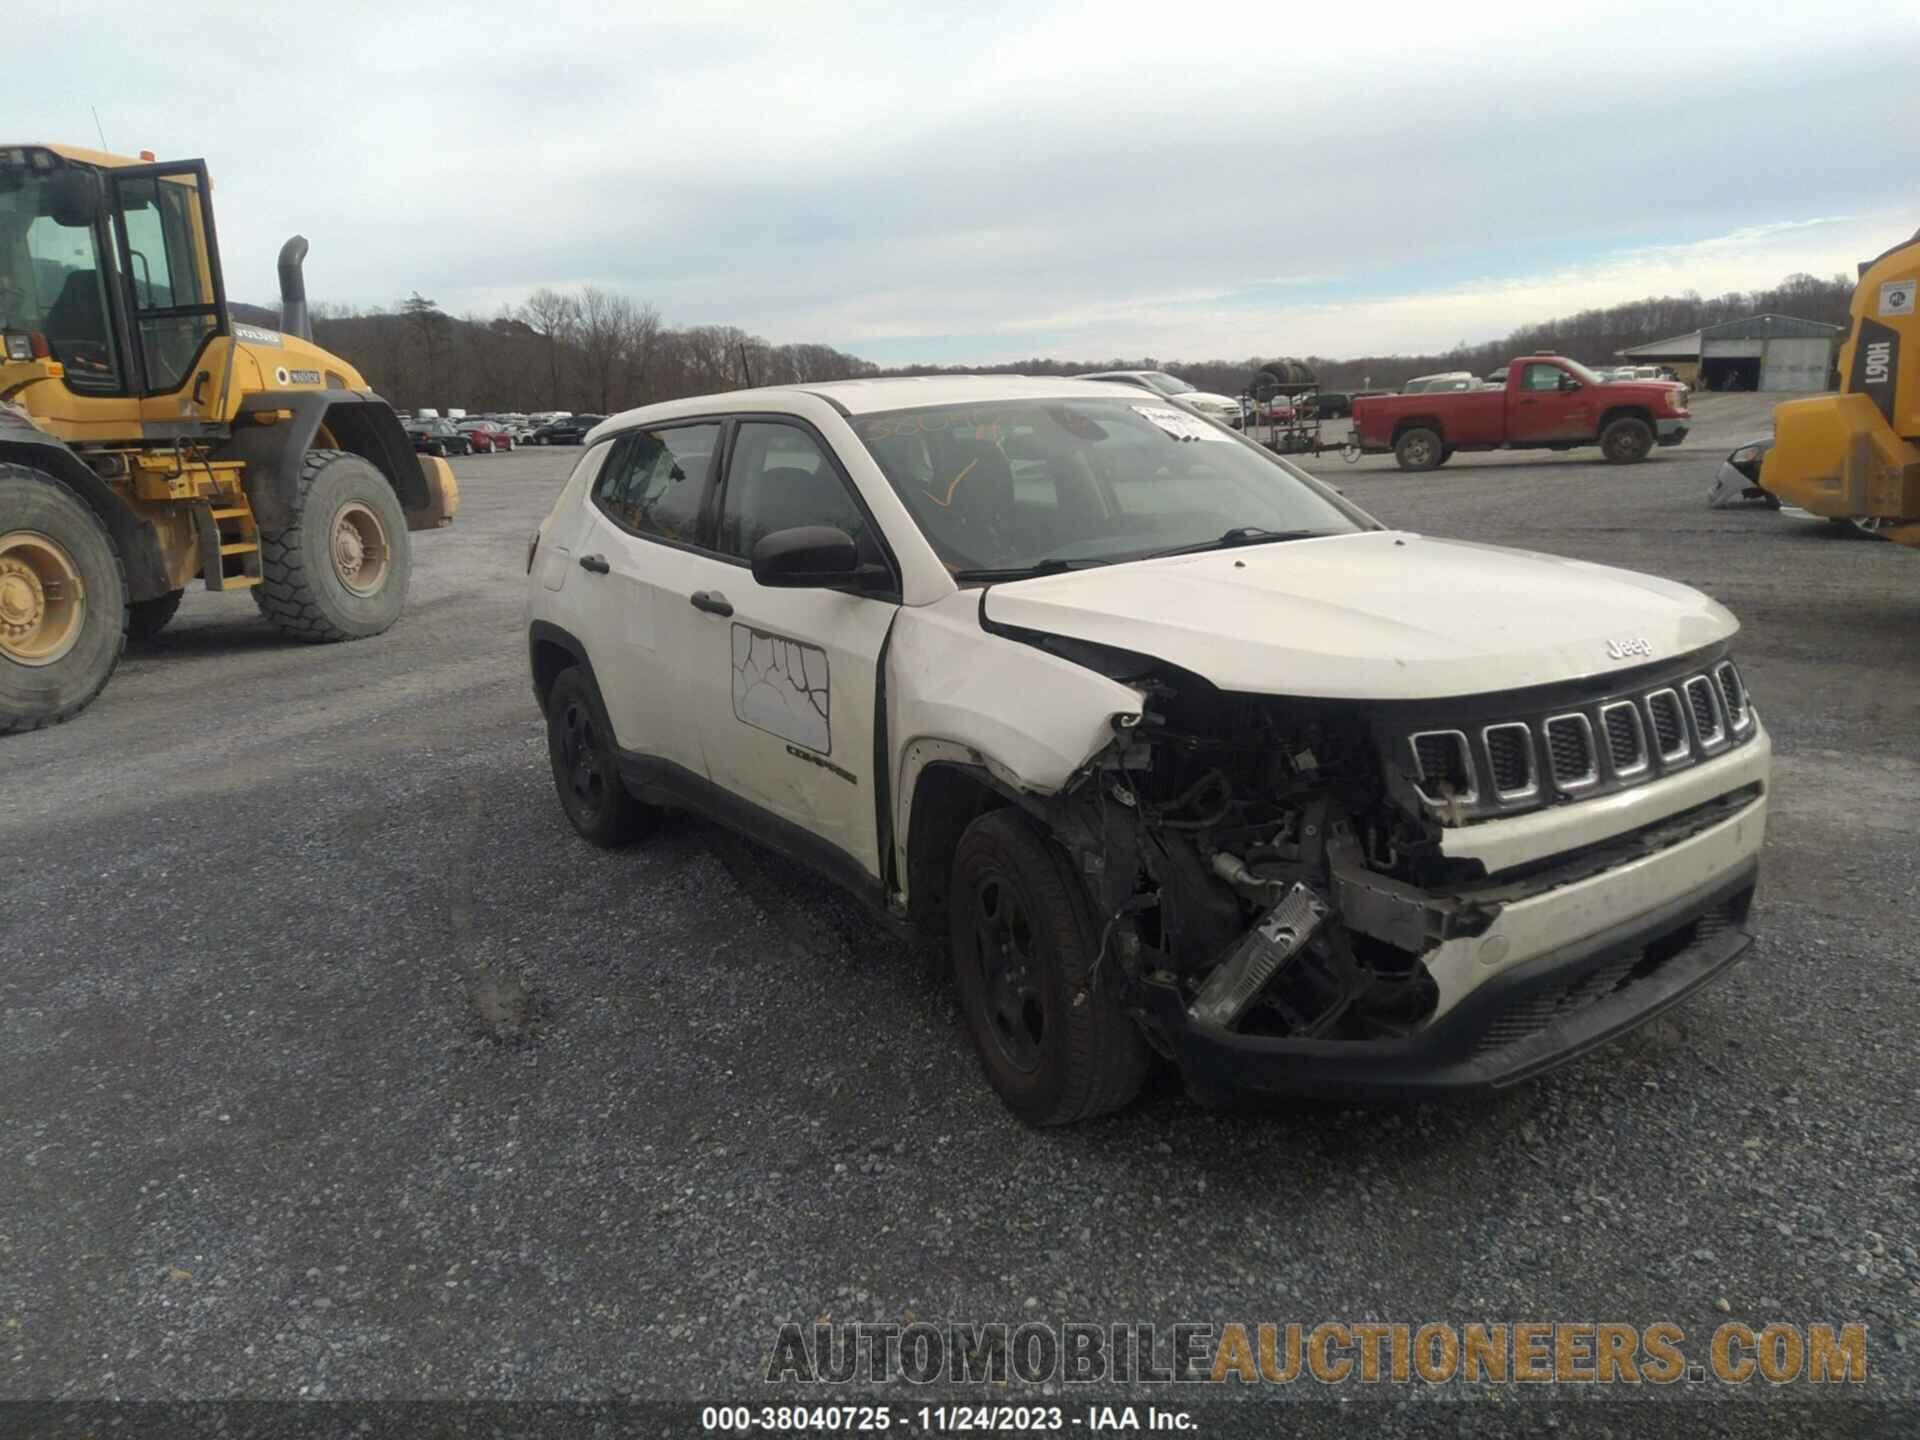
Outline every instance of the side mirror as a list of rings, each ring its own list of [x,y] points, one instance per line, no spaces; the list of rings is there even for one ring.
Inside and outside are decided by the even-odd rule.
[[[1576,391],[1581,388],[1581,382],[1570,376],[1562,374],[1558,387],[1562,393]]]
[[[99,218],[105,207],[104,193],[98,177],[93,171],[84,169],[67,169],[55,173],[45,182],[41,197],[41,213],[55,220],[58,225],[67,228],[89,227]]]
[[[859,564],[856,544],[846,532],[831,526],[800,526],[773,532],[756,543],[751,554],[751,570],[755,582],[765,586],[782,588],[877,589],[892,579],[885,566]]]

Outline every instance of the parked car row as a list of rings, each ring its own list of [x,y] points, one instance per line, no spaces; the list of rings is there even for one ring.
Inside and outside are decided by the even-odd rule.
[[[423,411],[416,415],[402,412],[401,419],[416,452],[438,456],[459,456],[508,452],[520,445],[580,445],[586,433],[607,418],[601,415],[564,412],[513,413],[471,416],[455,410],[445,417],[434,411]]]

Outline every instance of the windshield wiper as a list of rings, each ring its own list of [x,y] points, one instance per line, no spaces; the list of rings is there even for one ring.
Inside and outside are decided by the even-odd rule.
[[[953,572],[953,578],[958,581],[993,582],[1008,581],[1064,573],[1080,565],[1099,563],[1088,561],[1073,562],[1063,558],[1049,557],[1029,565],[998,568],[965,569]]]
[[[1338,533],[1313,529],[1271,530],[1256,526],[1238,526],[1230,529],[1214,539],[1152,552],[1142,558],[1154,558],[1196,553],[1255,544],[1275,543],[1323,536]]]

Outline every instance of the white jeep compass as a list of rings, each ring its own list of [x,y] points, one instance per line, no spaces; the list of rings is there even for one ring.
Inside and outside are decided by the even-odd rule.
[[[1546,1070],[1673,1005],[1742,954],[1764,825],[1770,745],[1726,647],[1738,624],[1721,605],[1682,585],[1586,563],[1387,530],[1295,467],[1194,413],[1100,381],[963,377],[842,382],[683,399],[602,423],[529,551],[529,654],[561,805],[582,836],[604,846],[641,836],[661,806],[706,811],[868,898],[881,918],[943,944],[988,1078],[1011,1109],[1036,1124],[1072,1121],[1126,1104],[1157,1051],[1207,1099],[1242,1091],[1389,1098],[1500,1087]]]

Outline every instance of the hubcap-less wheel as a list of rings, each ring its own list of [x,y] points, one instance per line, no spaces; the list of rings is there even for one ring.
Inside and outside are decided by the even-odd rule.
[[[580,808],[589,814],[597,813],[605,799],[605,781],[599,765],[597,732],[591,714],[582,702],[575,700],[568,703],[562,715],[561,739],[562,761],[569,791]]]
[[[1003,875],[989,874],[976,885],[974,899],[975,960],[980,968],[992,1032],[1003,1057],[1015,1068],[1029,1074],[1039,1066],[1046,1037],[1046,1013],[1031,921],[1020,893]]]
[[[33,667],[50,665],[69,653],[81,634],[85,617],[85,591],[73,558],[63,546],[44,534],[22,530],[0,536],[0,651],[7,659]]]
[[[377,595],[384,584],[390,567],[390,550],[384,528],[375,512],[359,502],[350,502],[336,514],[330,542],[330,551],[335,572],[342,585],[355,595],[366,597]]]
[[[1431,442],[1420,436],[1408,442],[1405,448],[1407,461],[1414,467],[1424,467],[1434,459],[1434,448]]]

